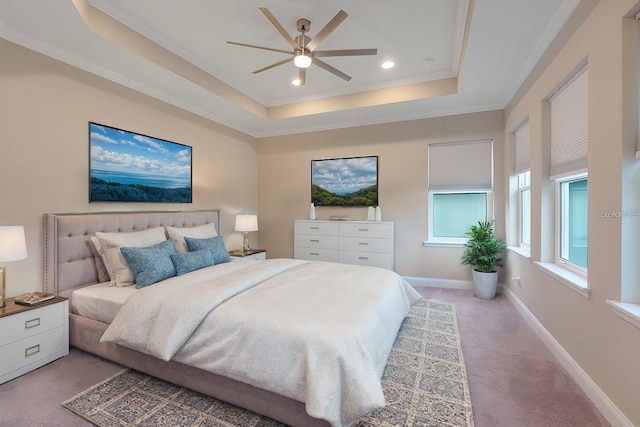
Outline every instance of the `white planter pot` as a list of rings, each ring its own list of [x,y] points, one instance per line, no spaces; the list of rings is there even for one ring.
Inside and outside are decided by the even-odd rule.
[[[474,295],[479,298],[486,299],[493,299],[496,293],[498,276],[498,272],[487,273],[479,272],[474,269],[473,272],[473,279]]]

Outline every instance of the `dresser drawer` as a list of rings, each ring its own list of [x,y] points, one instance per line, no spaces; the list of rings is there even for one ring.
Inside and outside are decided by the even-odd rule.
[[[335,236],[315,235],[299,234],[294,235],[294,245],[297,247],[315,248],[322,249],[339,249],[339,237]]]
[[[339,232],[339,223],[335,222],[311,221],[296,221],[294,227],[294,234],[313,235],[329,235],[338,236]]]
[[[364,238],[352,237],[340,237],[339,250],[342,251],[370,252],[391,253],[393,248],[393,244],[392,240],[388,239]]]
[[[379,238],[390,239],[393,237],[393,229],[391,223],[368,222],[361,222],[357,223],[343,223],[339,224],[340,228],[340,236],[357,237]]]
[[[33,309],[9,316],[0,318],[0,330],[2,330],[2,334],[0,334],[0,346],[6,345],[15,341],[29,337],[60,326],[65,325],[64,312],[64,306],[61,302]]]
[[[367,252],[340,251],[340,263],[379,267],[392,270],[393,270],[393,256],[390,254]]]
[[[340,258],[338,249],[330,249],[299,247],[294,247],[294,258],[297,259],[318,261],[335,262],[339,262]]]
[[[25,338],[0,347],[0,359],[2,362],[0,365],[0,379],[6,375],[51,357],[55,355],[59,356],[68,353],[68,345],[65,336],[65,328],[61,326],[42,333]]]

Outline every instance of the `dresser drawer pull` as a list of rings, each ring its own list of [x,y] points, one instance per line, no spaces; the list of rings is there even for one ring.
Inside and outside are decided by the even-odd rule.
[[[317,227],[311,226],[310,229],[315,230],[319,230],[320,228],[321,227]]]
[[[360,256],[358,258],[362,260],[367,260],[370,258],[366,257]]]
[[[308,254],[318,256],[321,255],[319,253],[312,252]]]
[[[37,318],[33,319],[25,321],[25,329],[27,329],[39,326],[40,324],[40,318]]]
[[[310,242],[318,243],[319,241],[319,239],[310,239]]]
[[[370,230],[367,228],[359,228],[358,231],[362,231],[367,232]]]
[[[367,245],[370,243],[364,242],[360,242],[357,244],[362,245]]]
[[[40,352],[40,348],[39,344],[34,346],[33,346],[26,349],[25,350],[24,354],[26,358],[27,357],[36,354]]]

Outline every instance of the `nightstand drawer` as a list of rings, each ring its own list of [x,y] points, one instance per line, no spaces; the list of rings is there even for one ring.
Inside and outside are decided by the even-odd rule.
[[[17,370],[25,370],[29,365],[34,364],[47,358],[57,355],[57,357],[68,352],[67,343],[65,339],[65,331],[63,326],[59,327],[0,347],[0,351],[2,363],[0,366],[0,384],[3,377]]]
[[[0,338],[0,346],[41,333],[48,330],[61,326],[65,324],[64,313],[64,305],[60,303],[39,307],[2,318],[0,323],[2,331]]]

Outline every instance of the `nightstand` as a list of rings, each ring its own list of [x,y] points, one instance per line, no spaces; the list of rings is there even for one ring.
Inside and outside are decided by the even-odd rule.
[[[14,298],[6,299],[6,306],[0,309],[0,329],[2,333],[0,337],[0,384],[8,381],[62,357],[69,354],[68,299],[62,297],[58,297],[33,306],[15,305]]]
[[[247,251],[238,250],[234,250],[229,252],[230,256],[236,258],[250,259],[259,260],[266,260],[266,249],[251,249]]]

